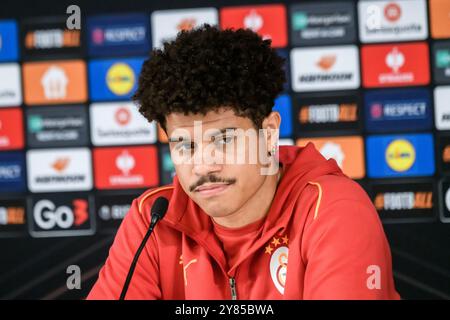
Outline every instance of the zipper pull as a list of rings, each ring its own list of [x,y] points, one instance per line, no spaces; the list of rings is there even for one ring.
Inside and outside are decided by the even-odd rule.
[[[236,287],[235,279],[232,277],[233,278],[229,278],[229,283],[231,291],[231,299],[233,300],[237,300],[237,296]]]

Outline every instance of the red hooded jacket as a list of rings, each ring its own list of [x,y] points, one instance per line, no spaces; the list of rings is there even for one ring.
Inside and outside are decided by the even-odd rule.
[[[147,191],[134,201],[118,231],[107,260],[100,272],[99,277],[87,299],[118,299],[134,256],[149,226],[150,209],[155,199],[162,196],[170,200],[169,208],[164,218],[158,223],[138,261],[126,298],[133,299],[399,299],[393,280],[390,249],[377,213],[365,191],[355,182],[344,175],[334,160],[326,160],[311,143],[305,147],[281,146],[279,155],[284,171],[271,206],[266,218],[254,225],[251,241],[233,259],[233,263],[229,264],[214,222],[186,195],[175,176],[173,185]]]

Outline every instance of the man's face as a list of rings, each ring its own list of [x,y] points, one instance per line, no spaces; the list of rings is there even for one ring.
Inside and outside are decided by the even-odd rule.
[[[268,175],[261,174],[261,169],[265,166],[265,162],[254,158],[259,153],[267,157],[267,137],[260,136],[252,121],[248,118],[236,116],[233,110],[223,108],[216,111],[210,111],[206,115],[196,114],[171,113],[166,118],[166,129],[172,158],[179,181],[186,194],[204,210],[210,217],[226,217],[241,208],[258,190],[263,184]]]

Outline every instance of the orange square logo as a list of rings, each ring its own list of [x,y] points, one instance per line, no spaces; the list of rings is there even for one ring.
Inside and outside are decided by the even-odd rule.
[[[160,125],[159,124],[157,125],[158,129],[158,136],[159,142],[164,143],[168,143],[168,139],[167,135]]]
[[[450,38],[450,0],[430,0],[429,4],[430,8],[430,13],[431,35],[432,37],[438,39],[446,38]]]
[[[359,136],[344,136],[339,137],[302,138],[297,140],[297,146],[305,146],[308,142],[312,142],[320,153],[327,159],[333,158],[346,175],[353,179],[362,179],[365,175],[364,153],[363,138]]]
[[[264,39],[272,39],[272,47],[285,47],[287,44],[287,33],[286,10],[284,5],[280,4],[275,4],[271,5],[246,6],[232,7],[226,7],[220,10],[221,29],[230,28],[248,28],[259,34]]]
[[[65,61],[37,62],[24,63],[23,68],[24,90],[24,100],[26,104],[31,105],[47,104],[76,103],[85,102],[87,99],[87,91],[86,68],[85,62],[81,60],[69,60]]]

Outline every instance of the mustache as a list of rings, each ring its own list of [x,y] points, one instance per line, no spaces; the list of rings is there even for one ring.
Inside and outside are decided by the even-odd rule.
[[[192,192],[198,187],[206,183],[221,183],[232,184],[236,182],[236,179],[232,178],[221,178],[214,175],[207,175],[209,176],[204,176],[199,179],[196,183],[192,184],[189,188],[190,192]]]

